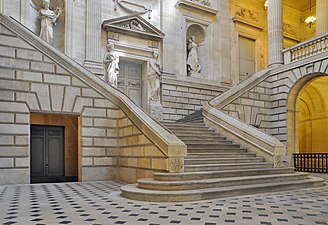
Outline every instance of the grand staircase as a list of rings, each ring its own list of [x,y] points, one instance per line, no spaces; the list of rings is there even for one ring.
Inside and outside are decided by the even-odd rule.
[[[273,168],[272,162],[267,162],[262,158],[244,148],[228,140],[224,137],[205,126],[202,118],[199,113],[179,122],[171,123],[163,123],[169,129],[187,145],[187,149],[188,154],[185,160],[185,172],[181,173],[154,173],[154,178],[139,179],[137,184],[126,185],[121,188],[122,192],[122,196],[132,199],[146,201],[172,202],[181,201],[192,201],[236,196],[261,193],[281,191],[304,188],[318,187],[323,185],[323,179],[317,178],[309,177],[307,173],[298,173],[294,172],[293,168]]]

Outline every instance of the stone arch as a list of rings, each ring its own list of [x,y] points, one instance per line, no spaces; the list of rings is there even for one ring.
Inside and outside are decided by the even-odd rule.
[[[310,86],[313,81],[322,77],[328,77],[328,74],[320,73],[311,73],[301,77],[297,80],[295,82],[291,88],[287,100],[287,136],[288,156],[291,157],[293,153],[297,153],[299,148],[299,142],[298,144],[299,136],[299,114],[301,110],[309,115],[315,111],[315,105],[312,101],[312,105],[306,104],[301,98],[301,93],[303,89],[309,86],[312,93],[306,92],[306,94],[315,94],[319,100],[322,108],[326,110],[327,108],[324,98],[320,92],[314,88]],[[303,101],[302,109],[297,108],[298,101]],[[291,160],[292,158],[288,159]]]

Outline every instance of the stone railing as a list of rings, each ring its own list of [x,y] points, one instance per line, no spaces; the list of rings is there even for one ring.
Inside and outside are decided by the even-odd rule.
[[[229,115],[224,112],[223,108],[239,98],[262,82],[270,76],[270,70],[263,70],[219,96],[210,101],[204,105],[203,114],[205,123],[209,126],[228,137],[230,139],[237,143],[239,143],[243,146],[254,152],[258,155],[264,157],[266,161],[274,162],[274,167],[282,167],[283,157],[286,153],[286,146],[277,139],[263,132],[256,128]]]
[[[187,153],[187,148],[185,144],[173,134],[146,113],[139,107],[127,96],[115,88],[107,84],[88,70],[75,61],[52,46],[37,36],[28,29],[14,19],[0,13],[0,23],[43,54],[45,55],[68,71],[76,76],[82,81],[95,89],[106,98],[114,102],[125,114],[132,122],[159,150],[163,154],[168,158],[168,172],[182,172],[184,168],[183,161]]]
[[[321,35],[291,47],[284,50],[283,49],[284,59],[284,63],[285,65],[289,63],[298,61],[302,59],[310,57],[328,51],[328,33]]]

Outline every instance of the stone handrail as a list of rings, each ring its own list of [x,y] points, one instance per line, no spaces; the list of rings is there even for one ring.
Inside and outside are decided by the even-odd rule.
[[[207,125],[222,133],[237,143],[241,143],[243,146],[247,147],[252,151],[256,152],[259,156],[263,156],[268,161],[273,162],[275,167],[281,167],[282,165],[283,156],[286,152],[286,147],[277,139],[259,130],[254,127],[232,117],[222,111],[225,106],[237,99],[270,76],[270,70],[266,69],[259,72],[243,82],[232,88],[223,94],[213,99],[204,105],[203,110],[204,120]]]
[[[10,30],[35,48],[71,73],[75,75],[84,82],[97,90],[102,95],[115,103],[141,131],[146,136],[157,146],[164,155],[170,158],[180,158],[186,156],[187,148],[184,143],[146,113],[139,107],[128,97],[117,89],[112,87],[99,78],[72,59],[55,48],[45,41],[38,37],[31,31],[27,28],[12,18],[2,14],[0,14],[0,24]]]
[[[302,59],[328,51],[328,33],[321,35],[298,44],[289,48],[283,50],[284,58],[284,63],[285,65],[292,62],[298,61]]]

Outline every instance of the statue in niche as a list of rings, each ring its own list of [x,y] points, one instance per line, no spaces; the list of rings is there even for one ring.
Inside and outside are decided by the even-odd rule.
[[[105,82],[112,86],[117,87],[117,79],[119,72],[119,58],[114,52],[114,44],[109,42],[108,41],[107,48],[107,52],[105,53],[103,61],[104,67],[105,72],[104,77]]]
[[[53,28],[55,25],[57,20],[61,14],[62,13],[62,9],[59,7],[58,6],[54,13],[54,11],[50,10],[49,5],[50,7],[50,0],[43,0],[43,9],[42,7],[39,11],[39,17],[41,21],[41,29],[40,34],[39,36],[46,41],[51,44],[53,43]]]
[[[188,49],[187,66],[187,75],[190,76],[194,74],[199,74],[201,70],[201,65],[200,67],[197,51],[198,44],[195,42],[195,36],[193,36],[188,40],[188,44],[187,49]]]
[[[150,98],[151,101],[155,101],[159,102],[160,100],[160,78],[161,74],[160,70],[160,66],[158,63],[158,57],[159,55],[157,51],[153,51],[153,53],[152,57],[149,62],[148,78],[149,82]]]

